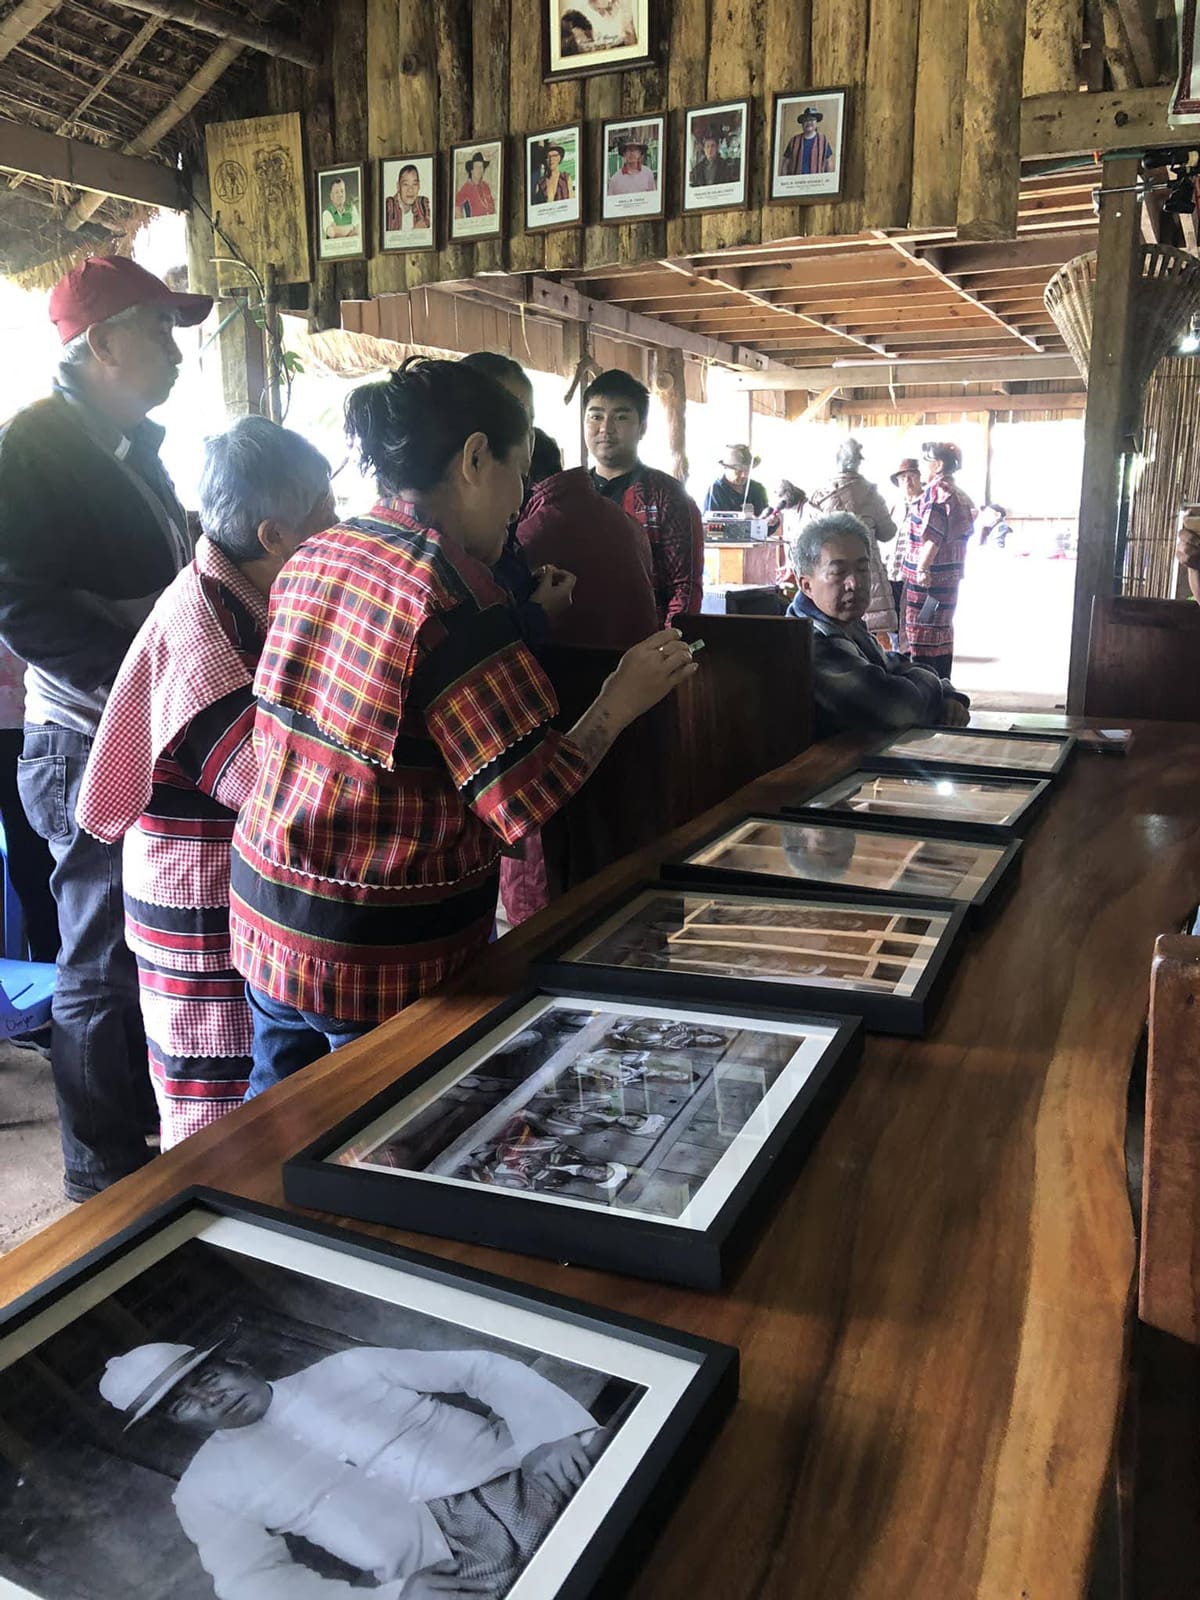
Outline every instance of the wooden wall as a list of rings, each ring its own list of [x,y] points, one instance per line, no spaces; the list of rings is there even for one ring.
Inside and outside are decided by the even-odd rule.
[[[507,238],[318,269],[315,299],[324,325],[334,323],[336,302],[494,271],[540,272],[673,257],[790,237],[835,235],[908,225],[961,228],[973,238],[1004,237],[1015,234],[1020,103],[1024,84],[1043,92],[1077,89],[1084,0],[651,0],[662,19],[661,55],[655,67],[549,85],[542,82],[541,29],[546,0],[330,0],[312,8],[311,33],[321,47],[323,69],[312,75],[279,63],[270,69],[266,110],[302,109],[312,162],[351,161],[438,149],[444,190],[446,153],[452,141],[508,133],[511,143]],[[669,111],[668,215],[665,221],[601,227],[589,213],[579,229],[527,235],[522,226],[521,135],[583,119],[593,202],[598,184],[598,130],[603,119],[661,109]],[[777,92],[844,85],[851,89],[846,193],[838,203],[764,205],[772,96]],[[685,107],[741,94],[752,98],[749,206],[744,211],[683,218],[678,210]]]

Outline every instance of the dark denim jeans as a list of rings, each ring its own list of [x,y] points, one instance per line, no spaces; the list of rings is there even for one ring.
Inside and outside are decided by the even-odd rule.
[[[245,1099],[249,1100],[296,1072],[372,1030],[370,1025],[354,1025],[302,1011],[277,1001],[247,983],[246,992],[253,1019],[253,1066]]]
[[[29,822],[49,846],[55,862],[50,884],[57,904],[61,944],[52,1014],[51,1063],[58,1103],[67,1195],[82,1200],[137,1169],[151,1157],[144,1136],[158,1121],[149,1072],[139,1003],[136,964],[125,944],[120,845],[104,845],[79,828],[74,813],[92,739],[86,735],[51,725],[27,725],[17,785]]]

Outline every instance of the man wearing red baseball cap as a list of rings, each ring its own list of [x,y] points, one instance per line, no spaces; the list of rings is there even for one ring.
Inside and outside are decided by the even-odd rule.
[[[164,432],[146,416],[169,396],[181,359],[173,329],[202,322],[213,302],[206,296],[177,293],[126,257],[88,258],[55,286],[48,307],[65,349],[52,394],[15,415],[0,434],[0,638],[26,661],[26,725],[19,781],[21,800],[32,824],[51,846],[61,942],[53,1017],[51,1060],[59,1106],[67,1196],[82,1201],[149,1160],[145,1134],[157,1124],[142,1033],[135,962],[124,944],[120,846],[105,845],[79,829],[75,802],[95,730],[117,668],[158,594],[192,556],[186,516],[158,456]]]

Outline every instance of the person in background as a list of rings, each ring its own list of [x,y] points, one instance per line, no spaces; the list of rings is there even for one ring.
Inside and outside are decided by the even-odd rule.
[[[860,519],[849,513],[837,513],[807,522],[794,544],[792,559],[800,589],[787,614],[810,620],[814,630],[815,695],[819,738],[845,731],[899,731],[916,726],[964,726],[969,720],[969,700],[948,681],[894,653],[884,651],[864,623],[872,592],[872,533]]]
[[[52,1020],[51,1063],[58,1101],[67,1197],[83,1201],[150,1160],[145,1134],[158,1126],[140,1018],[136,966],[123,940],[120,850],[98,842],[78,827],[75,804],[106,695],[132,639],[157,597],[193,554],[186,516],[158,454],[164,431],[146,416],[167,399],[182,361],[174,328],[199,324],[212,308],[210,297],[175,293],[127,257],[95,257],[68,273],[50,294],[49,311],[65,350],[54,394],[17,413],[0,436],[0,639],[28,664],[25,737],[18,781],[24,811],[55,857],[52,881],[61,938]]]
[[[1200,603],[1200,507],[1187,507],[1182,513],[1176,548],[1176,556],[1185,573],[1191,598]]]
[[[953,442],[936,441],[925,444],[922,452],[925,465],[925,487],[909,519],[905,568],[905,641],[915,661],[947,679],[952,668],[954,645],[953,621],[965,562],[966,547],[975,523],[975,506],[954,480],[962,462],[961,451]]]
[[[44,963],[55,962],[59,948],[57,912],[50,884],[54,861],[46,841],[35,832],[26,816],[18,790],[18,766],[22,749],[25,701],[24,685],[25,663],[0,643],[0,818],[3,824],[7,869],[22,910],[30,959]]]
[[[573,573],[551,565],[542,566],[535,573],[517,537],[515,518],[509,529],[503,552],[493,568],[493,576],[510,595],[516,608],[525,641],[536,654],[546,642],[551,625],[571,608],[575,580]],[[521,404],[528,417],[533,442],[531,455],[536,452],[538,431],[534,425],[534,400],[532,383],[522,367],[512,358],[497,352],[481,351],[465,356],[462,363],[468,370],[484,374],[497,382]]]
[[[837,456],[838,474],[829,487],[810,495],[806,509],[806,517],[821,517],[832,513],[847,512],[859,518],[872,534],[872,592],[865,623],[884,650],[890,649],[895,641],[899,624],[887,569],[880,547],[896,538],[897,528],[879,491],[860,471],[863,455],[862,445],[855,438],[848,438],[839,445]]]
[[[638,449],[649,422],[649,392],[642,383],[617,368],[600,374],[584,393],[584,427],[586,444],[593,462],[592,481],[599,493],[617,504],[645,529],[651,550],[659,622],[667,626],[679,616],[697,614],[701,608],[703,581],[703,531],[700,512],[678,480],[639,461]]]
[[[706,493],[703,511],[732,512],[759,517],[763,516],[767,508],[767,496],[762,484],[750,478],[750,472],[759,462],[744,443],[726,446],[719,464],[724,474],[711,485]]]
[[[890,475],[890,481],[897,492],[889,512],[899,532],[892,549],[889,566],[889,578],[898,618],[902,629],[904,614],[903,596],[904,588],[903,574],[908,545],[907,532],[910,516],[923,490],[919,460],[915,458],[903,458],[896,471]],[[903,636],[901,631],[897,643],[902,646]]]
[[[125,658],[98,729],[77,806],[80,825],[102,842],[124,841],[126,939],[137,960],[142,1010],[164,1151],[242,1103],[250,1076],[252,1029],[243,981],[231,964],[228,914],[230,851],[236,816],[255,782],[253,679],[266,635],[269,587],[279,570],[307,536],[329,526],[336,518],[327,460],[301,437],[259,416],[248,416],[208,443],[200,488],[201,537],[193,560],[163,593]]]
[[[491,572],[522,502],[531,444],[528,412],[501,384],[461,363],[418,359],[352,393],[346,406],[347,431],[376,480],[381,500],[369,514],[307,540],[273,586],[271,623],[256,679],[258,775],[233,835],[230,908],[233,962],[245,977],[254,1020],[254,1062],[248,1098],[371,1028],[454,974],[487,945],[494,924],[499,855],[552,815],[585,781],[621,730],[697,669],[675,630],[662,630],[628,652],[569,735],[552,728],[558,708],[551,686],[521,637],[512,608]]]
[[[993,503],[986,503],[979,511],[976,527],[980,547],[990,544],[994,547],[1003,549],[1012,530],[1007,520],[1005,508]]]

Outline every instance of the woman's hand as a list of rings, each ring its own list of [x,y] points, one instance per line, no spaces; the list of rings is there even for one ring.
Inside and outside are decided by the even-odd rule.
[[[546,565],[537,569],[533,575],[537,580],[537,585],[530,597],[531,602],[539,604],[549,617],[556,617],[570,608],[576,579],[574,574],[551,565]]]
[[[676,628],[667,628],[653,635],[626,651],[617,667],[604,684],[600,696],[611,708],[623,725],[627,725],[656,704],[699,668]]]

